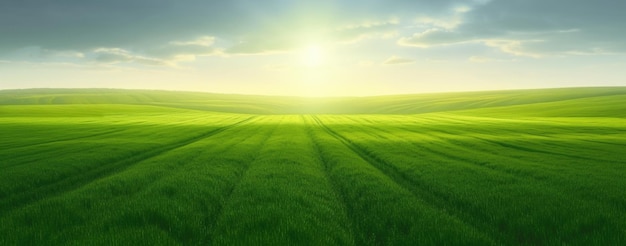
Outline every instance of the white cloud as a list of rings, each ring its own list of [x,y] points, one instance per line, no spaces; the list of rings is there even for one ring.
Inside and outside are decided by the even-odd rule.
[[[462,6],[458,6],[452,9],[451,13],[441,16],[433,16],[423,15],[416,18],[414,22],[415,23],[415,27],[423,30],[434,29],[439,29],[449,31],[455,29],[464,23],[464,18],[466,14],[472,10],[472,8],[463,4]]]
[[[221,53],[221,50],[214,47],[216,38],[211,36],[202,36],[195,39],[184,41],[172,41],[165,45],[148,50],[146,53],[150,55],[161,59],[168,60],[172,62],[193,61],[199,56],[203,56],[216,55]]]
[[[82,52],[71,50],[56,50],[42,49],[42,55],[46,57],[70,58],[84,58],[85,56],[86,55]]]
[[[349,24],[338,28],[338,30],[342,30],[370,28],[392,25],[396,25],[400,24],[400,22],[399,18],[395,17],[391,18],[387,19],[389,20],[369,20],[365,21],[355,24]]]
[[[538,58],[552,56],[564,56],[610,54],[626,54],[625,35],[616,29],[616,23],[622,23],[625,17],[618,9],[626,8],[626,3],[612,0],[601,0],[594,2],[579,0],[572,0],[566,4],[555,1],[526,0],[522,1],[495,1],[475,0],[467,5],[462,5],[452,8],[451,15],[440,17],[425,16],[416,20],[418,30],[412,34],[400,38],[397,43],[403,46],[409,46],[425,48],[436,46],[475,43],[490,47],[511,55]]]
[[[424,48],[428,48],[432,46],[443,45],[447,45],[458,44],[466,42],[470,42],[474,41],[456,32],[438,29],[430,29],[420,33],[417,33],[410,37],[405,37],[398,40],[397,44],[404,46],[410,46]]]
[[[398,34],[398,29],[401,21],[397,18],[391,18],[384,21],[365,21],[360,23],[347,25],[338,28],[331,33],[336,42],[349,44],[358,42],[365,39],[378,38],[386,39],[396,37]]]
[[[413,59],[403,57],[395,56],[391,56],[383,62],[383,64],[388,65],[397,65],[406,64],[410,64],[415,62],[415,60]]]
[[[535,53],[531,51],[524,50],[524,45],[530,43],[539,43],[543,41],[539,40],[499,40],[495,39],[493,40],[480,40],[484,45],[497,48],[502,52],[517,56],[522,56],[536,58],[541,58],[543,55],[539,53]]]
[[[193,45],[202,46],[212,46],[215,42],[215,37],[209,36],[203,36],[193,40],[183,41],[174,41],[170,42],[171,45],[182,46],[195,46]]]
[[[144,65],[155,66],[173,66],[174,64],[168,61],[160,59],[134,54],[127,50],[119,48],[98,48],[92,51],[95,55],[94,60],[99,63],[109,64],[128,63],[135,63]]]
[[[295,49],[297,45],[296,42],[288,40],[286,37],[269,37],[250,37],[243,41],[239,42],[228,48],[224,50],[224,53],[230,55],[259,55],[274,54],[279,53],[288,52]]]
[[[417,27],[426,29],[437,28],[445,29],[447,30],[455,28],[463,22],[459,19],[457,18],[449,19],[442,18],[424,17],[419,17],[414,20],[417,26]]]
[[[397,43],[402,46],[409,46],[423,48],[429,48],[435,46],[458,45],[472,43],[476,43],[495,48],[504,53],[516,56],[520,56],[538,58],[548,55],[546,52],[542,52],[534,51],[528,47],[532,45],[540,45],[547,41],[539,39],[516,39],[517,35],[504,36],[500,38],[496,37],[492,37],[475,35],[467,35],[459,32],[435,29],[431,29],[414,35],[410,37],[406,37],[399,39]]]
[[[221,50],[214,47],[213,46],[217,38],[210,36],[202,36],[195,39],[184,41],[172,41],[162,46],[149,49],[144,52],[131,51],[126,49],[105,47],[92,50],[93,58],[96,62],[104,64],[110,64],[133,63],[152,66],[167,66],[176,67],[178,63],[193,61],[199,56],[205,56],[221,54]]]

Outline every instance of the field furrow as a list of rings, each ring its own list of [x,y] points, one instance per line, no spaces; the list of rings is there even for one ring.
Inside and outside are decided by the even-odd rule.
[[[205,218],[209,225],[207,229],[204,233],[206,235],[203,239],[207,242],[214,240],[216,227],[215,226],[217,221],[223,215],[225,208],[230,200],[231,200],[236,187],[242,182],[242,180],[250,170],[251,163],[254,163],[260,155],[261,151],[269,139],[274,133],[279,124],[274,121],[268,121],[274,123],[270,125],[272,130],[259,135],[262,136],[262,140],[254,141],[248,137],[248,141],[256,143],[256,149],[246,152],[238,150],[240,154],[245,153],[249,156],[247,160],[239,163],[240,169],[237,173],[236,176],[228,187],[224,196],[220,200],[216,207],[215,211]]]
[[[181,205],[192,207],[196,211],[189,211],[188,219],[207,220],[196,215],[209,212],[207,205],[215,210],[221,193],[226,193],[232,180],[224,178],[235,177],[240,173],[240,165],[232,165],[247,161],[241,151],[250,151],[260,146],[259,137],[269,136],[269,131],[256,127],[231,127],[212,138],[205,138],[147,160],[138,163],[125,171],[90,183],[79,189],[29,205],[14,212],[8,224],[2,224],[4,229],[16,227],[16,237],[28,232],[30,243],[54,240],[64,240],[64,237],[52,238],[48,235],[25,229],[25,221],[38,224],[40,228],[55,228],[80,219],[84,231],[90,231],[92,237],[96,235],[106,238],[112,233],[122,235],[126,229],[130,230],[154,227],[159,229],[156,234],[136,235],[138,242],[151,236],[165,236],[176,241],[185,239],[186,221],[180,221],[175,217],[163,221],[163,215],[154,211],[169,211],[162,208],[178,204],[178,209],[171,210],[171,212],[181,213]],[[60,214],[73,214],[70,218],[54,220],[31,220],[31,216],[40,212],[43,207],[48,211],[55,211]],[[76,228],[70,227],[55,233],[66,235],[71,238],[81,238]],[[194,181],[205,181],[196,183],[186,179],[194,175],[202,178]],[[173,199],[174,204],[169,204],[170,198],[179,195],[187,199]],[[201,231],[203,233],[185,240],[197,240],[207,232]],[[156,197],[165,198],[156,203],[147,202]],[[110,226],[121,229],[112,232],[105,229]],[[204,174],[220,171],[209,176],[200,175],[204,166]],[[203,204],[197,204],[204,199],[210,199]],[[90,213],[80,213],[87,207]],[[202,186],[192,187],[188,182]],[[141,206],[144,209],[133,209]],[[191,188],[195,188],[196,192],[192,192]],[[193,202],[189,205],[184,201]],[[214,171],[212,163],[216,165]],[[207,188],[201,189],[205,184]],[[234,131],[232,135],[227,133]]]
[[[626,136],[625,122],[619,122],[623,125],[600,125],[580,121],[580,126],[574,127],[548,121],[505,120],[489,118],[474,117],[455,119],[450,116],[438,117],[428,121],[440,124],[444,122],[458,126],[457,128],[445,127],[437,127],[438,131],[454,135],[468,135],[483,141],[515,151],[537,153],[541,155],[552,155],[577,160],[584,160],[594,162],[612,162],[625,163],[623,158],[611,158],[615,156],[598,156],[592,154],[599,151],[622,155],[621,148],[612,148],[608,149],[588,143],[585,138],[605,138],[607,133]],[[483,127],[469,127],[471,132],[463,131],[468,129],[468,125],[481,125]],[[584,138],[579,142],[577,138]],[[511,151],[503,151],[508,154]],[[580,143],[587,142],[587,144]]]
[[[468,202],[456,200],[447,193],[433,188],[431,184],[419,180],[409,176],[409,172],[376,155],[374,151],[368,149],[346,138],[324,125],[327,131],[336,138],[341,141],[353,151],[370,164],[391,178],[399,185],[412,192],[415,196],[442,211],[446,211],[450,216],[454,216],[480,230],[487,231],[485,222],[488,216],[483,210]],[[469,217],[458,213],[449,213],[455,210],[449,205],[454,204],[459,207],[463,207],[463,212],[469,214],[473,217],[482,217],[482,219],[466,218]],[[429,161],[421,154],[433,154],[426,150],[425,152],[412,149],[413,153],[421,153],[418,156],[414,156],[415,160],[420,162]],[[371,132],[363,130],[377,139],[387,139],[386,137],[376,132]],[[349,121],[357,121],[354,125],[358,125],[359,119],[350,118]],[[497,239],[497,233],[490,236]],[[407,149],[398,148],[393,148],[403,151]],[[394,146],[398,143],[394,141]],[[357,134],[351,134],[352,137]]]
[[[435,194],[432,204],[442,204],[443,208],[462,218],[467,222],[488,231],[493,238],[509,235],[499,240],[526,242],[552,240],[562,241],[575,240],[587,240],[586,235],[581,238],[578,231],[590,224],[597,228],[594,238],[612,241],[620,238],[617,228],[622,224],[623,215],[615,216],[616,208],[605,201],[597,202],[575,192],[571,193],[576,188],[565,186],[562,182],[556,185],[539,182],[527,178],[514,176],[500,172],[495,172],[472,165],[472,161],[455,160],[432,153],[405,139],[402,132],[385,133],[383,129],[371,129],[365,124],[346,124],[344,119],[330,120],[332,127],[339,129],[340,134],[349,134],[351,142],[378,160],[382,160],[403,175],[407,180]],[[511,216],[516,217],[524,215],[532,221],[543,221],[542,225],[550,226],[540,229],[530,227],[523,221],[507,221]],[[409,137],[424,145],[429,144],[418,137]],[[569,217],[571,213],[590,215],[573,218]],[[529,198],[520,202],[518,196]],[[551,204],[547,207],[541,207],[541,203]],[[614,188],[606,183],[603,188]],[[622,200],[613,196],[613,202]],[[437,203],[437,197],[445,202]],[[599,226],[599,221],[603,221],[603,226]],[[615,194],[615,190],[607,193]],[[569,203],[559,203],[565,200]]]
[[[412,139],[431,139],[427,144],[412,143],[416,148],[424,147],[426,152],[440,155],[444,158],[449,158],[463,163],[474,164],[498,171],[502,171],[522,179],[533,178],[533,182],[541,182],[549,186],[562,188],[566,192],[584,199],[593,199],[603,203],[621,208],[626,208],[626,199],[619,194],[620,185],[616,185],[616,176],[620,175],[620,166],[616,159],[622,159],[623,153],[611,156],[614,161],[592,162],[580,160],[574,157],[566,158],[544,157],[536,155],[522,155],[506,147],[502,147],[483,140],[485,137],[478,138],[465,134],[463,139],[458,138],[459,134],[444,133],[426,125],[421,125],[419,130],[414,128],[398,127],[404,131],[398,131],[394,134],[408,141]],[[593,167],[595,176],[589,176],[586,171]],[[375,132],[383,132],[380,128],[374,127]],[[497,137],[508,136],[503,133],[499,133]],[[567,163],[567,165],[555,165],[555,163]],[[581,186],[581,181],[585,181],[586,186]],[[424,129],[428,131],[428,135],[423,134]]]
[[[22,145],[11,145],[2,147],[2,154],[8,154],[12,152],[24,152],[19,148],[25,148],[37,146],[42,145],[48,145],[48,144],[79,140],[93,138],[110,135],[110,134],[118,132],[123,131],[123,129],[117,129],[104,131],[98,133],[90,134],[85,135],[81,134],[78,136],[71,137],[67,137],[45,141],[38,141],[33,143]],[[12,162],[12,166],[22,164],[26,163]],[[1,168],[10,167],[9,165],[0,165]]]
[[[370,228],[371,224],[360,228],[361,234],[357,244],[383,244],[393,242],[393,244],[401,244],[413,241],[431,244],[442,238],[446,238],[457,243],[474,243],[479,242],[491,244],[493,239],[487,237],[474,226],[469,226],[439,206],[439,196],[409,180],[393,166],[373,155],[331,129],[321,120],[317,116],[312,117],[322,130],[349,151],[362,160],[360,165],[352,167],[356,170],[366,169],[363,165],[369,166],[369,171],[374,173],[352,173],[351,176],[368,180],[369,184],[360,187],[356,186],[360,181],[354,180],[348,184],[344,183],[345,193],[352,193],[352,199],[360,199],[366,204],[356,204],[355,210],[366,210],[358,214],[358,217],[375,220],[379,219],[387,222],[386,226]],[[388,206],[392,203],[400,203],[398,208],[387,208],[391,211],[402,211],[411,210],[423,216],[419,218],[405,218],[401,219],[392,214],[372,214],[378,219],[368,218],[363,214],[370,214],[374,211],[367,211],[370,203],[377,203],[383,206]],[[455,228],[448,231],[431,231],[439,227],[430,227],[429,223],[442,223],[438,226]],[[333,161],[339,166],[343,166],[344,162],[349,162],[346,156],[339,159],[336,153]],[[381,182],[377,185],[392,186],[392,190],[382,191],[377,187],[370,186],[376,182]],[[428,216],[440,217],[437,222],[427,221]],[[404,201],[393,201],[400,198],[400,194],[404,194],[401,200],[408,199]],[[381,197],[379,192],[386,193],[387,197]],[[357,227],[368,223],[357,222]],[[362,199],[371,196],[372,200]],[[373,189],[371,192],[363,189]],[[384,202],[385,199],[391,199],[390,201]],[[330,142],[327,137],[325,143]],[[354,185],[357,191],[352,190]],[[375,207],[370,209],[383,209]],[[392,230],[384,232],[380,230]],[[377,235],[375,238],[370,235]],[[403,204],[407,203],[412,205]]]
[[[318,156],[319,160],[323,166],[325,176],[332,188],[334,194],[337,200],[341,202],[341,213],[346,215],[347,219],[346,220],[348,224],[347,229],[349,233],[353,237],[351,243],[358,241],[355,237],[356,235],[354,225],[356,224],[354,211],[351,210],[350,201],[347,200],[347,195],[345,194],[340,186],[340,182],[334,178],[331,172],[333,167],[332,167],[330,158],[322,153],[321,146],[323,143],[319,141],[315,135],[317,124],[316,118],[311,117],[301,116],[304,124],[307,126],[307,133],[309,138],[313,145],[314,151],[314,155]]]
[[[225,130],[253,119],[253,117],[248,118],[227,126],[210,130],[204,133],[176,142],[156,147],[136,154],[117,161],[96,167],[82,172],[78,174],[61,178],[48,183],[40,183],[36,186],[32,188],[18,193],[11,191],[13,194],[6,197],[0,197],[0,208],[6,212],[32,202],[47,198],[58,194],[76,189],[91,182],[122,171],[131,166],[137,163],[163,154],[176,149],[180,148],[216,134]]]
[[[352,241],[346,216],[341,208],[341,203],[333,193],[331,185],[325,177],[322,165],[314,154],[314,149],[307,135],[301,118],[297,116],[285,116],[281,122],[276,122],[277,129],[260,151],[260,155],[251,163],[249,169],[238,183],[217,220],[212,243],[219,245],[244,244],[285,245],[306,242],[315,245],[350,245]],[[257,232],[253,234],[247,233],[252,230]]]
[[[435,159],[445,159],[465,164],[471,164],[488,169],[505,173],[516,176],[518,178],[533,178],[536,182],[541,181],[557,182],[560,180],[555,180],[555,175],[560,174],[562,170],[549,170],[549,166],[538,162],[531,162],[512,156],[504,154],[505,149],[499,149],[492,146],[485,146],[480,139],[470,136],[465,136],[464,139],[459,139],[458,134],[445,133],[438,130],[427,125],[420,125],[416,127],[399,126],[391,132],[376,126],[370,126],[371,134],[381,138],[389,137],[380,134],[392,134],[399,140],[410,145],[416,150],[425,155]],[[422,139],[419,141],[414,141],[417,139]]]
[[[84,95],[70,90],[0,91],[0,245],[626,245],[626,122],[623,89],[590,88],[564,90],[458,93],[435,95],[411,95],[356,98],[290,98],[173,92],[86,90]]]
[[[144,209],[140,210],[124,210],[115,217],[91,224],[95,232],[102,231],[102,225],[123,225],[123,228],[132,228],[139,229],[149,227],[159,228],[161,234],[166,235],[178,243],[187,244],[205,244],[211,241],[210,233],[215,223],[215,218],[220,214],[225,202],[231,194],[234,187],[245,173],[249,163],[257,157],[259,149],[272,134],[274,125],[263,126],[265,121],[261,119],[255,121],[253,125],[231,129],[213,138],[194,143],[193,147],[185,148],[150,165],[157,169],[162,169],[156,174],[147,175],[144,188],[133,193],[129,199],[110,204],[109,207],[123,208],[131,204]],[[123,180],[137,179],[138,175],[150,172],[139,168],[130,174],[124,174]],[[137,235],[135,239],[149,239],[147,235]],[[164,168],[164,166],[170,166],[169,162],[178,163],[170,167]],[[119,230],[114,233],[124,234],[124,230]],[[155,196],[163,199],[154,200]],[[195,157],[189,160],[190,155]],[[106,238],[106,233],[101,235]]]

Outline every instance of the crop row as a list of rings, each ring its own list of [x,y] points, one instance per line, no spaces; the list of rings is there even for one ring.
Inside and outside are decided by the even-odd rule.
[[[626,187],[623,146],[626,130],[617,119],[597,119],[589,122],[575,119],[502,119],[443,114],[412,116],[249,116],[186,112],[166,116],[155,112],[140,116],[115,115],[102,117],[52,117],[28,124],[25,117],[0,118],[0,132],[11,137],[0,143],[0,220],[0,245],[59,244],[152,244],[215,245],[250,244],[370,245],[475,244],[618,244],[626,242],[626,200],[620,187]]]
[[[520,127],[517,131],[507,132],[508,124],[503,124],[500,130],[497,124],[488,120],[478,125],[491,125],[487,127],[466,126],[477,122],[451,122],[444,118],[434,117],[427,120],[404,116],[395,118],[387,117],[368,117],[369,123],[353,117],[327,117],[323,118],[339,136],[348,140],[353,146],[380,163],[393,173],[399,173],[403,178],[397,183],[410,183],[407,187],[420,187],[418,194],[425,190],[431,194],[422,196],[429,202],[452,214],[502,243],[563,243],[606,243],[624,241],[624,198],[618,187],[624,187],[623,170],[623,155],[610,157],[602,156],[605,152],[591,148],[585,150],[587,159],[580,160],[576,149],[580,147],[575,140],[570,147],[563,143],[557,147],[539,152],[530,143],[551,145],[550,139],[531,138],[522,134],[533,129]],[[550,129],[550,124],[544,124],[545,131],[559,131],[563,134],[576,132]],[[613,132],[618,133],[624,129],[615,128]],[[601,160],[613,157],[613,161]],[[619,142],[612,147],[619,148]]]

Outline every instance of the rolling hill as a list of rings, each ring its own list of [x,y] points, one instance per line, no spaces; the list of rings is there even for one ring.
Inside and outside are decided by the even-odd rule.
[[[307,98],[276,96],[235,95],[192,92],[133,90],[105,89],[40,89],[6,90],[0,91],[0,105],[55,105],[78,104],[111,104],[146,105],[218,112],[256,114],[411,114],[480,109],[483,114],[491,112],[498,114],[525,111],[523,107],[530,106],[528,112],[535,112],[539,114],[566,112],[568,108],[577,112],[586,111],[581,116],[623,115],[626,110],[626,87],[599,87],[597,88],[571,88],[495,91],[442,93],[362,97],[318,98]],[[516,106],[509,111],[506,107]],[[542,108],[541,112],[532,109]]]

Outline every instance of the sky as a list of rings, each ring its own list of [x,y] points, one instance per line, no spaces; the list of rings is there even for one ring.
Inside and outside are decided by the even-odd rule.
[[[118,88],[199,91],[223,93],[307,96],[357,96],[455,91],[594,86],[626,86],[626,4],[624,0],[379,0],[263,0],[107,0],[1,0],[0,5],[0,89],[33,88]]]

